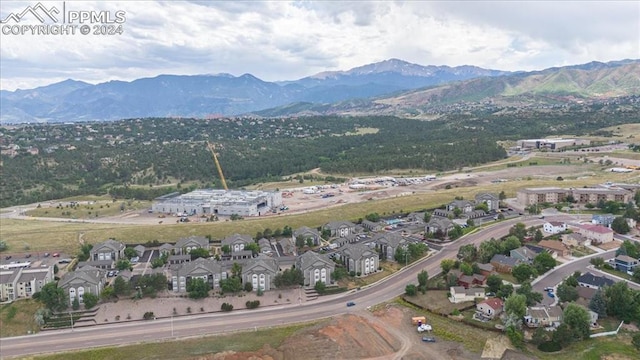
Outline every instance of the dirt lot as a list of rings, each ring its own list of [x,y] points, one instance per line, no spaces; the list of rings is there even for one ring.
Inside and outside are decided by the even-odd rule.
[[[339,317],[305,330],[289,338],[277,349],[266,347],[259,351],[242,353],[228,352],[197,358],[204,360],[229,360],[252,359],[257,360],[302,359],[312,360],[331,359],[371,359],[380,360],[403,359],[407,360],[480,359],[482,355],[472,353],[464,349],[460,343],[438,339],[436,343],[426,343],[421,341],[421,337],[411,324],[411,310],[393,305],[388,305],[373,311],[364,311]]]

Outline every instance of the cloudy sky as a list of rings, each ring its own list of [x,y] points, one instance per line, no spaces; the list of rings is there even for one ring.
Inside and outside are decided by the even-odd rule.
[[[190,1],[66,1],[65,10],[91,11],[126,12],[122,35],[52,35],[6,34],[25,24],[41,24],[32,14],[25,15],[18,24],[11,21],[0,24],[0,89],[7,90],[40,86],[69,78],[95,83],[111,80],[128,80],[165,74],[205,74],[228,73],[238,76],[248,72],[266,81],[292,80],[329,70],[343,70],[391,58],[396,58],[423,65],[471,65],[500,70],[537,70],[550,67],[640,57],[640,1],[503,1]],[[12,13],[19,14],[29,6],[35,6],[37,1],[1,1],[0,19],[4,20]],[[63,9],[62,1],[41,1],[45,8]]]

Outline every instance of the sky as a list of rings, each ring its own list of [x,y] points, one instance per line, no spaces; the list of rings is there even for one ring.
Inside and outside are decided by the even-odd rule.
[[[37,1],[1,1],[0,6],[0,34],[0,89],[7,90],[34,88],[71,78],[92,83],[119,80],[127,81],[164,74],[190,75],[227,73],[237,76],[248,73],[266,81],[294,80],[321,72],[342,70],[394,58],[422,65],[473,65],[489,69],[513,71],[527,71],[591,62],[640,58],[640,1],[311,1],[65,1],[40,1],[58,22],[46,18],[41,9],[37,11],[43,23],[32,12],[17,20],[7,18],[37,5]],[[35,35],[24,29],[32,25],[59,26],[75,26],[75,33]],[[102,30],[101,24],[109,31],[121,26],[122,34],[104,35],[91,33]],[[80,23],[78,18],[92,12],[95,17]],[[79,32],[83,24],[92,32],[84,35]]]

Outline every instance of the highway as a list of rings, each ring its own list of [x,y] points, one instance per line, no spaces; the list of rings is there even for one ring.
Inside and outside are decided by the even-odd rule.
[[[543,220],[536,218],[516,218],[497,223],[447,245],[440,251],[427,258],[423,259],[384,279],[361,289],[337,295],[322,297],[317,300],[295,305],[286,305],[260,308],[253,310],[236,310],[229,313],[219,313],[184,317],[104,325],[72,329],[46,331],[31,335],[0,339],[0,355],[4,358],[56,352],[69,351],[94,347],[111,346],[232,332],[316,320],[356,311],[390,300],[404,293],[405,286],[409,283],[417,283],[417,274],[424,269],[433,277],[440,273],[440,261],[447,258],[455,259],[459,247],[468,244],[478,244],[493,237],[498,238],[507,234],[510,227],[521,221],[528,226],[543,224]],[[536,284],[536,288],[548,283],[559,282],[568,273],[585,268],[589,259],[584,258],[573,264],[560,267],[562,271],[547,276]],[[576,217],[561,215],[553,218],[568,221]],[[356,301],[356,306],[346,308],[346,301]]]

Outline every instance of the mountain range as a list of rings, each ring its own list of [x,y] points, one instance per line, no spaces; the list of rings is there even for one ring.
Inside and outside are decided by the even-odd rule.
[[[111,81],[94,85],[82,81],[70,80],[28,90],[0,91],[0,123],[92,121],[145,117],[196,117],[249,115],[256,116],[283,116],[313,114],[372,114],[413,115],[440,111],[455,104],[474,102],[511,103],[561,103],[594,98],[640,95],[640,60],[624,60],[605,63],[593,62],[587,64],[554,68],[533,72],[513,72],[485,69],[473,66],[423,66],[396,59],[391,59],[343,71],[324,72],[293,81],[266,82],[250,74],[235,76],[228,74],[204,75],[162,75],[130,81]]]

